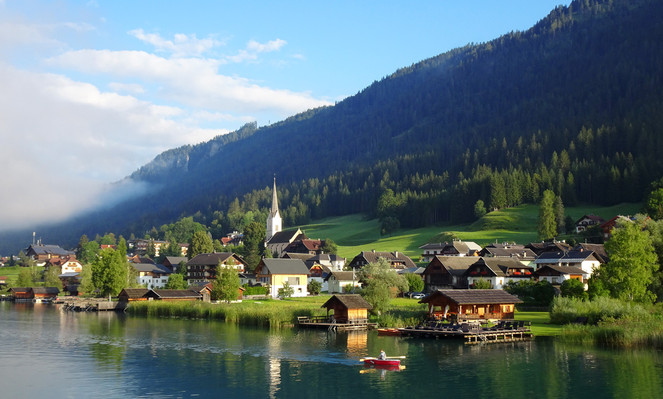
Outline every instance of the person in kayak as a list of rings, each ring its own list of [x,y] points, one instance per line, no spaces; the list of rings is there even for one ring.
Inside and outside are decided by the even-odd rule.
[[[386,354],[383,349],[381,349],[378,359],[381,360],[386,360]]]

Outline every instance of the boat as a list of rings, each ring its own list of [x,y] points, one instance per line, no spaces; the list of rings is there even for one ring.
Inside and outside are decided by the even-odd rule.
[[[401,331],[399,329],[395,328],[378,328],[377,331],[378,331],[378,335],[383,336],[399,336],[401,335]]]
[[[400,359],[380,359],[372,357],[368,357],[363,359],[364,365],[374,366],[379,367],[396,367],[400,366]]]

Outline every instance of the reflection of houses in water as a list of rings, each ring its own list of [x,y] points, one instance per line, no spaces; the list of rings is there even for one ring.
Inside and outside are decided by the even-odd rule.
[[[269,384],[269,398],[275,398],[278,391],[279,391],[281,382],[281,359],[277,356],[281,351],[280,339],[279,339],[273,335],[269,335],[267,342],[267,358],[268,356],[267,364],[267,368]]]

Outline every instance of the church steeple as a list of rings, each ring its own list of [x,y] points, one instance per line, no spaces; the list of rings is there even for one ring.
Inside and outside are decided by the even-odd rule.
[[[265,242],[269,242],[272,237],[278,232],[282,231],[282,220],[279,213],[278,206],[278,201],[276,187],[276,179],[274,175],[272,206],[266,222],[266,235]]]

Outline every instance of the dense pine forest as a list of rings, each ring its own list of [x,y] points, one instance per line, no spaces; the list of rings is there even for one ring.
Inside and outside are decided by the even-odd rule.
[[[247,125],[235,132],[201,144],[169,150],[128,178],[151,185],[150,193],[101,212],[85,216],[64,225],[41,229],[50,240],[75,244],[82,233],[91,235],[108,231],[138,235],[187,215],[210,227],[215,238],[254,220],[262,222],[270,205],[272,176],[276,174],[284,226],[302,224],[317,218],[362,212],[391,226],[415,227],[445,222],[471,222],[478,204],[489,210],[537,202],[544,190],[553,190],[568,206],[579,203],[603,205],[641,201],[651,182],[663,176],[663,162],[658,152],[663,148],[663,3],[653,0],[584,0],[558,7],[528,31],[513,32],[486,43],[468,45],[403,68],[333,106],[311,110],[270,126]]]

